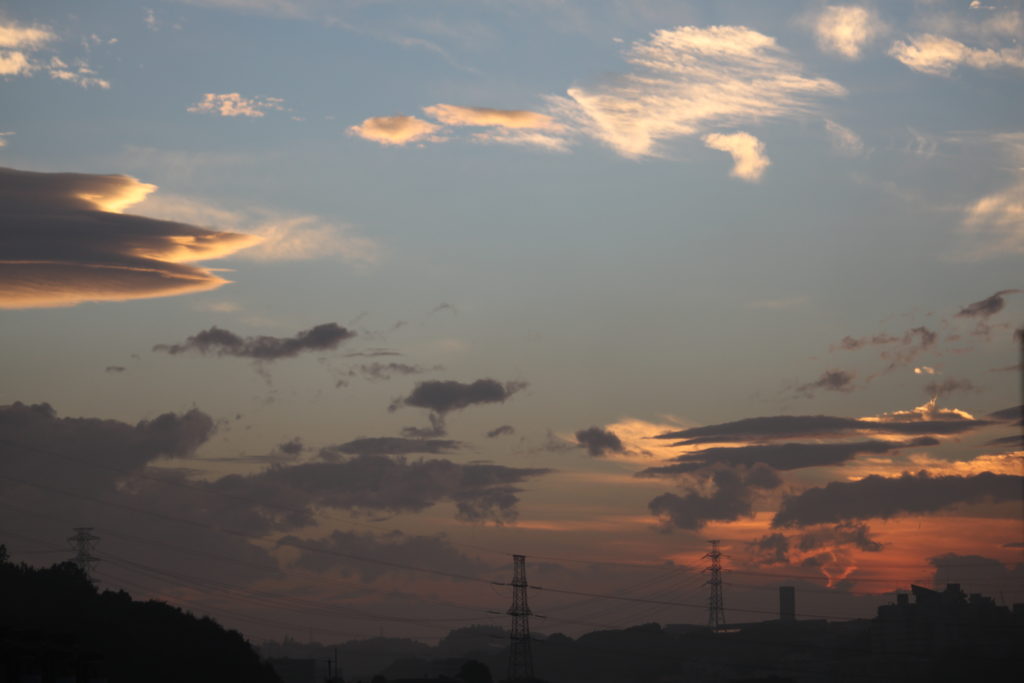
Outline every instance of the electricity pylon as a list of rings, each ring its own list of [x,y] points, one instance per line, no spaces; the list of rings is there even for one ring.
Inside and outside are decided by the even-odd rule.
[[[94,554],[96,543],[101,539],[92,533],[93,528],[89,527],[74,528],[75,534],[67,539],[75,551],[75,555],[72,560],[86,575],[90,581],[94,581],[93,570],[98,559]]]
[[[710,559],[710,565],[703,570],[711,575],[706,583],[710,587],[708,607],[708,625],[713,631],[717,631],[725,626],[721,571],[722,573],[721,560],[722,554],[719,549],[719,540],[710,540],[711,550],[702,557]]]
[[[513,587],[513,602],[506,614],[513,616],[510,640],[510,649],[508,667],[508,678],[509,682],[520,681],[528,681],[534,678],[533,669],[529,617],[532,613],[528,605],[527,591],[528,587],[525,565],[525,555],[513,555],[514,563],[513,579],[511,583]]]

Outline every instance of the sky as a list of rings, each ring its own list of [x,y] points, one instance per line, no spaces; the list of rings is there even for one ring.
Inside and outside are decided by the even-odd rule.
[[[727,622],[773,618],[779,583],[798,586],[798,615],[842,618],[870,616],[898,590],[953,581],[1007,603],[1024,601],[1021,415],[1024,225],[1024,7],[1020,1],[803,2],[611,0],[188,0],[141,3],[8,0],[0,9],[0,456],[0,538],[15,559],[41,565],[67,558],[72,527],[94,528],[97,583],[211,614],[251,638],[409,636],[431,642],[459,624],[505,624],[512,554],[526,554],[533,607],[549,617],[536,630],[571,633],[648,621],[705,623],[707,541],[722,541]],[[558,594],[562,590],[646,598],[665,605]]]

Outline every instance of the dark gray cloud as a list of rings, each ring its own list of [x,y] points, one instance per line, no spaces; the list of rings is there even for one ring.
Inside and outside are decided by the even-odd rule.
[[[872,538],[870,527],[864,523],[844,522],[834,526],[814,530],[798,535],[798,547],[800,551],[805,552],[826,548],[833,548],[840,546],[852,545],[860,550],[868,552],[879,552],[883,549],[883,545]]]
[[[772,416],[749,418],[736,421],[663,433],[654,438],[678,441],[677,445],[691,445],[742,440],[769,440],[793,438],[831,437],[859,433],[876,433],[912,435],[946,435],[959,434],[992,424],[988,421],[966,419],[955,413],[943,413],[942,419],[924,420],[908,415],[876,420],[868,420],[820,415],[806,416]]]
[[[407,397],[397,399],[388,407],[391,412],[403,406],[424,408],[430,411],[430,426],[426,428],[407,427],[402,430],[403,436],[427,438],[446,435],[445,417],[449,412],[461,410],[474,405],[493,403],[503,403],[513,395],[527,386],[526,382],[508,382],[503,384],[493,379],[480,379],[470,383],[447,380],[434,380],[417,383],[413,390]]]
[[[270,469],[254,475],[230,475],[211,483],[212,489],[222,494],[260,502],[263,516],[258,533],[276,529],[286,530],[311,523],[316,509],[331,508],[353,510],[397,512],[418,512],[445,501],[455,503],[458,518],[474,521],[490,520],[500,522],[512,520],[516,515],[518,485],[529,479],[548,473],[548,469],[516,468],[487,464],[457,464],[445,459],[416,460],[378,455],[358,455],[344,460],[308,463]]]
[[[486,432],[486,438],[495,438],[508,435],[511,435],[515,433],[515,428],[510,425],[502,425]]]
[[[492,568],[480,561],[462,554],[443,535],[435,536],[408,535],[398,531],[379,534],[336,531],[326,538],[311,540],[289,535],[279,540],[278,545],[295,547],[301,552],[295,566],[318,572],[337,572],[344,576],[356,576],[368,582],[390,572],[403,571],[399,565],[414,563],[418,568],[466,576],[481,576]],[[366,558],[369,562],[355,558]]]
[[[128,176],[66,173],[39,173],[0,167],[0,255],[0,308],[24,308],[74,305],[86,301],[114,301],[184,294],[214,289],[228,282],[210,270],[188,264],[222,257],[260,242],[256,236],[210,230],[185,224],[120,213],[122,209],[140,201],[155,188]]]
[[[989,499],[1000,501],[1021,500],[1024,477],[987,472],[969,476],[932,476],[924,471],[917,474],[905,473],[897,479],[871,475],[855,482],[832,482],[823,487],[816,487],[795,495],[786,496],[772,522],[772,527],[801,526],[875,518],[887,519],[901,514],[934,512],[959,503],[971,503]]]
[[[1018,420],[1022,417],[1024,417],[1024,405],[1019,405],[999,410],[989,414],[988,417],[994,420],[1010,422]]]
[[[343,354],[343,357],[379,357],[402,356],[402,353],[390,349],[380,348],[373,348],[365,350]]]
[[[230,331],[215,326],[187,338],[185,342],[177,344],[162,344],[154,346],[152,350],[174,354],[194,351],[203,354],[251,358],[261,361],[269,361],[289,357],[294,357],[303,352],[335,349],[342,342],[355,336],[357,334],[333,322],[321,324],[290,337],[283,338],[267,336],[242,337]]]
[[[958,317],[987,318],[1001,311],[1005,306],[1005,295],[1016,293],[1022,291],[1018,289],[1008,289],[999,291],[992,295],[982,300],[970,304],[961,309],[956,315]]]
[[[711,476],[716,491],[708,496],[702,496],[698,493],[690,492],[682,496],[671,493],[665,493],[651,500],[648,505],[651,513],[661,518],[665,529],[678,528],[686,530],[698,530],[711,521],[733,521],[745,516],[750,516],[752,508],[749,491],[740,474],[732,470],[718,470]]]
[[[420,453],[425,454],[438,454],[459,449],[461,445],[459,441],[432,439],[415,439],[396,437],[368,437],[353,440],[339,445],[328,447],[322,450],[332,454],[342,453],[353,455],[400,455]]]
[[[929,395],[936,398],[940,398],[947,395],[960,392],[975,392],[980,390],[974,383],[967,379],[961,379],[949,378],[939,382],[930,382],[924,388],[925,392]]]
[[[443,369],[442,366],[435,366],[428,368],[411,364],[394,362],[386,363],[375,362],[360,365],[354,369],[354,372],[371,381],[384,381],[389,380],[394,376],[404,376],[424,373]]]
[[[851,392],[854,388],[854,374],[850,372],[843,370],[834,369],[825,371],[816,381],[794,387],[794,391],[807,397],[813,397],[817,390],[822,390],[844,392]]]
[[[593,426],[576,432],[575,437],[580,446],[586,448],[590,456],[602,456],[607,452],[622,453],[625,449],[619,437],[611,431],[597,426]]]
[[[1024,564],[1019,563],[1011,567],[998,560],[978,555],[963,555],[951,552],[929,558],[929,562],[935,569],[933,584],[936,588],[943,588],[950,583],[958,583],[965,592],[980,592],[991,595],[1019,590],[1024,583]],[[1024,544],[1016,544],[1003,547],[1020,547]]]
[[[679,456],[666,465],[648,468],[637,473],[638,477],[658,477],[673,476],[697,471],[701,469],[717,465],[739,466],[760,463],[776,470],[789,470],[813,467],[838,465],[848,461],[860,454],[882,454],[905,448],[938,445],[938,441],[931,437],[920,437],[909,441],[901,442],[872,440],[857,442],[825,443],[792,443],[708,448]]]
[[[277,450],[284,454],[293,456],[298,455],[304,451],[305,447],[300,437],[295,437],[288,441],[277,445]]]
[[[237,536],[220,533],[238,518],[245,520],[255,516],[251,505],[213,495],[205,482],[189,479],[187,472],[171,469],[166,459],[181,458],[192,459],[213,434],[215,421],[199,410],[166,414],[131,424],[115,420],[61,417],[49,404],[28,405],[17,403],[0,407],[0,502],[26,513],[16,513],[20,533],[62,544],[71,526],[96,526],[102,538],[101,552],[176,571],[198,574],[217,580],[245,581],[251,578],[273,576],[278,572],[276,562],[266,551]],[[152,545],[137,541],[155,538],[165,545]],[[227,561],[212,561],[208,554],[231,558]],[[158,468],[148,466],[162,460]]]
[[[756,564],[761,565],[789,564],[790,539],[782,533],[776,532],[757,539],[749,544],[754,555]]]
[[[0,447],[4,455],[0,462],[5,466],[20,464],[51,467],[53,463],[32,455],[34,449],[43,449],[69,453],[93,463],[128,470],[136,470],[159,458],[189,458],[216,431],[213,419],[201,411],[193,409],[183,414],[166,413],[149,420],[142,420],[133,425],[115,420],[59,417],[53,407],[46,403],[30,405],[17,402],[0,407]]]
[[[105,372],[110,373],[121,373],[125,372],[127,368],[123,366],[112,365],[105,368]]]
[[[402,405],[424,408],[441,415],[449,412],[463,409],[473,405],[489,403],[503,403],[514,394],[527,386],[525,382],[509,382],[504,384],[492,379],[480,379],[470,383],[447,380],[427,381],[418,383],[408,397],[397,400],[392,406],[392,410]]]
[[[938,339],[938,333],[924,326],[919,326],[910,329],[899,336],[884,334],[856,338],[849,336],[844,337],[835,348],[842,350],[856,350],[869,346],[883,346],[888,347],[880,353],[882,358],[890,361],[889,370],[911,362],[922,352],[934,346]]]

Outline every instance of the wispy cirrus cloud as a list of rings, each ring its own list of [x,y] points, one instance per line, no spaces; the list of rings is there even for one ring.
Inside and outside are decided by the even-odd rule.
[[[714,128],[731,127],[776,118],[795,116],[815,109],[819,98],[843,95],[846,90],[829,79],[805,74],[802,65],[794,59],[771,37],[743,26],[680,27],[654,32],[648,40],[634,42],[624,55],[635,71],[595,85],[569,88],[567,97],[550,99],[554,109],[585,133],[601,141],[623,155],[632,158],[659,154],[659,144],[673,138],[698,135]]]
[[[114,301],[176,295],[215,289],[229,282],[211,271],[191,264],[195,262],[223,258],[260,242],[259,236],[212,230],[193,225],[122,213],[158,188],[128,176],[63,173],[40,173],[0,168],[0,210],[6,218],[0,225],[0,308],[70,306],[86,301]]]
[[[147,197],[140,208],[152,216],[201,225],[215,225],[255,236],[258,241],[234,257],[258,261],[280,261],[337,258],[356,265],[376,263],[380,259],[381,246],[374,240],[358,234],[352,225],[328,220],[318,215],[290,215],[259,207],[249,207],[244,210],[230,210],[185,196],[171,194]]]
[[[224,117],[239,117],[262,118],[267,110],[284,110],[284,100],[280,98],[262,96],[244,97],[238,92],[221,94],[211,93],[205,93],[200,100],[186,109],[190,113],[214,113]]]

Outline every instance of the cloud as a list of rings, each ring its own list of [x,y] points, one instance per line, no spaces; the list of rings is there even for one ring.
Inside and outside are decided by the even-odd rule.
[[[11,22],[9,23],[0,23],[0,48],[35,48],[57,39],[56,35],[46,26],[22,26]]]
[[[864,150],[864,146],[863,142],[855,132],[848,128],[827,118],[824,123],[827,132],[832,146],[835,151],[841,154],[852,157],[861,155]]]
[[[229,282],[209,271],[189,264],[198,261],[222,258],[260,242],[257,236],[211,230],[192,225],[121,213],[124,209],[141,201],[157,187],[128,176],[63,173],[41,173],[0,168],[0,212],[6,217],[0,228],[0,308],[70,306],[86,301],[116,301],[183,294],[215,289]]]
[[[782,533],[775,532],[750,542],[750,546],[754,552],[755,558],[755,563],[759,565],[789,564],[790,539]]]
[[[936,369],[930,366],[921,366],[914,368],[914,374],[921,374],[934,375],[937,373]]]
[[[745,131],[731,134],[721,134],[717,133],[709,134],[703,137],[704,144],[709,148],[729,153],[733,157],[734,167],[729,174],[734,177],[754,183],[760,179],[764,171],[771,163],[769,159],[764,153],[764,143]]]
[[[802,66],[777,45],[774,38],[742,26],[714,26],[706,28],[685,26],[654,32],[648,40],[633,43],[624,56],[637,70],[593,86],[569,88],[566,98],[550,98],[553,111],[585,133],[609,145],[619,153],[632,158],[658,154],[658,144],[672,138],[697,135],[715,127],[736,126],[770,118],[791,117],[813,110],[819,97],[844,95],[845,89],[830,80],[804,75]]]
[[[71,67],[58,57],[51,57],[48,67],[48,72],[52,78],[71,82],[84,88],[95,86],[105,89],[110,89],[110,82],[95,75],[95,71],[86,64],[80,60],[76,67]]]
[[[125,372],[127,368],[123,366],[114,365],[110,365],[105,368],[105,372],[110,373],[121,373]]]
[[[524,382],[509,382],[504,384],[492,379],[480,379],[469,384],[456,381],[426,381],[417,384],[409,396],[398,400],[393,406],[403,405],[424,408],[440,415],[466,408],[472,405],[490,403],[503,403],[514,394],[526,387]]]
[[[929,563],[936,569],[932,584],[937,588],[943,588],[950,583],[961,584],[962,588],[969,590],[973,588],[982,589],[989,595],[998,592],[1017,590],[1024,582],[1024,564],[1019,563],[1011,568],[999,560],[977,555],[963,555],[951,552],[928,558]],[[1002,547],[1020,547],[1024,544],[1007,544]]]
[[[236,92],[223,94],[205,93],[200,101],[188,107],[187,111],[193,113],[216,113],[223,117],[235,117],[240,116],[262,118],[267,110],[283,110],[284,99],[273,97],[256,97],[246,98]]]
[[[711,475],[714,491],[705,497],[693,491],[681,496],[671,493],[665,493],[651,500],[648,505],[651,513],[661,518],[662,527],[665,531],[674,528],[689,530],[698,530],[711,521],[733,521],[752,514],[752,507],[749,488],[743,480],[740,474],[732,470],[718,470]]]
[[[273,468],[254,475],[228,475],[211,484],[212,490],[220,494],[259,502],[261,516],[249,520],[255,533],[266,533],[273,529],[285,530],[309,525],[314,522],[316,510],[325,508],[384,511],[396,513],[418,512],[443,502],[455,504],[457,518],[466,521],[492,521],[500,523],[514,520],[517,514],[519,483],[546,474],[551,470],[532,468],[516,468],[486,464],[457,464],[445,459],[410,461],[401,456],[357,455],[346,459]],[[274,509],[286,510],[288,514],[273,514]]]
[[[421,366],[395,362],[386,363],[376,362],[366,364],[361,364],[350,373],[357,373],[367,379],[373,381],[381,381],[390,380],[393,376],[400,375],[404,376],[424,373],[433,370],[440,370],[442,366],[435,366],[432,368],[425,368]]]
[[[980,391],[974,383],[967,379],[958,379],[950,378],[940,382],[930,382],[923,388],[927,393],[935,398],[939,398],[957,392],[969,392]]]
[[[841,392],[848,392],[852,391],[854,387],[853,383],[854,375],[850,372],[842,370],[828,370],[823,373],[818,380],[798,386],[793,390],[807,397],[812,397],[818,389]]]
[[[608,452],[622,453],[624,449],[624,444],[614,432],[593,426],[576,432],[575,437],[579,445],[587,449],[588,453],[592,456],[601,456]]]
[[[933,435],[961,434],[992,424],[985,420],[977,420],[958,411],[942,411],[932,401],[911,411],[904,411],[867,418],[851,418],[820,415],[800,416],[781,415],[750,418],[725,423],[695,427],[658,434],[655,438],[677,440],[679,446],[757,440],[840,437],[852,434]]]
[[[400,116],[395,116],[366,118],[361,124],[352,126],[347,130],[350,134],[386,145],[404,145],[408,143],[431,138],[439,128],[436,124],[411,116]]]
[[[50,28],[42,25],[23,26],[13,22],[7,22],[0,18],[0,76],[29,76],[37,72],[47,73],[54,79],[72,82],[83,87],[96,86],[107,90],[110,86],[109,82],[97,76],[85,61],[81,59],[74,60],[74,66],[70,66],[58,56],[52,56],[48,61],[42,62],[34,60],[35,52],[56,41],[58,37]]]
[[[906,473],[894,478],[871,475],[855,482],[832,482],[823,487],[812,488],[799,494],[786,496],[772,522],[772,527],[799,526],[875,518],[887,519],[902,514],[935,512],[959,503],[974,503],[989,499],[997,502],[1020,500],[1024,477],[986,472],[969,476],[931,476],[926,470],[916,474]]]
[[[1018,293],[1022,290],[1016,289],[1007,289],[999,291],[992,295],[982,300],[970,304],[961,309],[956,315],[958,317],[980,317],[985,319],[1001,311],[1005,306],[1006,302],[1004,297],[1009,294]]]
[[[398,437],[368,437],[356,439],[339,445],[323,448],[321,454],[330,456],[336,453],[342,453],[354,455],[402,455],[418,453],[438,454],[458,449],[462,446],[460,442],[451,440],[438,440],[410,439]]]
[[[282,443],[277,446],[277,450],[287,455],[293,456],[297,456],[305,450],[305,446],[301,438],[295,437],[290,440]]]
[[[971,236],[976,243],[969,247],[965,256],[979,258],[1020,254],[1024,254],[1024,133],[994,135],[993,140],[1011,159],[1014,178],[1008,187],[985,196],[965,208],[960,232]]]
[[[923,34],[909,37],[907,42],[900,40],[895,41],[888,54],[913,70],[930,75],[949,76],[960,64],[979,69],[988,69],[1005,67],[1016,68],[1024,68],[1024,48],[1018,46],[995,49],[991,48],[981,49],[969,47],[963,43],[948,37],[931,34]]]
[[[0,468],[7,473],[17,472],[40,476],[40,481],[65,482],[70,477],[82,477],[84,473],[57,467],[59,463],[38,455],[34,449],[45,449],[70,453],[95,465],[137,472],[159,458],[185,458],[194,456],[197,449],[209,440],[215,431],[214,420],[208,415],[195,409],[182,414],[164,413],[150,420],[142,420],[133,425],[115,420],[59,417],[55,409],[47,403],[30,405],[16,402],[9,405],[0,406],[0,448],[4,455],[0,459]],[[113,479],[109,470],[93,470],[85,474],[103,480]]]
[[[215,326],[187,338],[185,342],[177,344],[160,344],[153,347],[153,351],[159,351],[174,355],[194,351],[205,355],[230,356],[252,358],[261,361],[270,361],[282,358],[294,357],[303,352],[333,350],[341,343],[357,335],[356,333],[333,323],[324,323],[298,333],[294,337],[281,338],[268,336],[242,337],[232,332]]]
[[[884,547],[870,536],[870,527],[863,523],[843,522],[832,527],[818,529],[799,535],[797,548],[804,552],[844,545],[852,545],[865,552],[880,552]]]
[[[819,48],[823,51],[838,54],[849,59],[859,59],[863,49],[884,27],[873,13],[864,7],[856,6],[828,6],[819,14],[814,24],[814,31]]]
[[[462,554],[443,535],[433,536],[408,535],[398,531],[380,534],[334,531],[329,537],[321,539],[305,539],[289,535],[278,541],[278,546],[290,546],[299,550],[300,554],[294,566],[318,572],[337,571],[343,576],[357,576],[368,582],[390,572],[404,571],[398,567],[390,567],[386,565],[408,565],[413,557],[417,568],[467,576],[478,576],[490,570],[488,565]],[[357,557],[366,558],[370,561],[360,561]]]
[[[515,433],[515,428],[510,425],[502,425],[486,432],[486,438],[495,438],[510,435]]]
[[[1001,421],[1013,421],[1024,417],[1024,405],[1019,405],[996,411],[988,415],[989,418]]]
[[[424,113],[447,125],[458,126],[467,126],[496,127],[512,129],[533,129],[558,130],[562,127],[549,115],[526,110],[509,110],[479,107],[469,107],[446,104],[437,104],[423,108]]]
[[[868,337],[855,338],[850,336],[844,337],[835,349],[853,351],[869,346],[887,345],[894,348],[884,350],[881,354],[882,358],[890,361],[889,370],[910,363],[921,353],[934,346],[938,339],[938,333],[924,326],[919,326],[906,331],[900,336],[895,336],[884,333]]]
[[[140,208],[154,217],[200,225],[217,225],[225,229],[252,234],[257,243],[238,254],[237,258],[259,261],[305,260],[338,257],[347,262],[357,264],[373,264],[379,259],[379,247],[373,240],[354,234],[352,226],[344,223],[338,224],[314,215],[290,215],[252,206],[242,211],[226,210],[188,197],[173,195],[147,196]]]
[[[637,477],[668,477],[683,474],[718,465],[736,466],[762,464],[776,470],[791,470],[804,468],[840,465],[861,454],[882,454],[906,448],[931,446],[938,445],[939,441],[927,435],[906,442],[873,440],[859,442],[762,444],[733,447],[714,447],[690,452],[674,458],[671,464],[647,468],[637,473]]]
[[[570,142],[568,138],[556,136],[529,130],[518,130],[496,129],[472,134],[472,140],[481,143],[489,143],[532,146],[544,148],[550,151],[564,152],[569,150]]]

